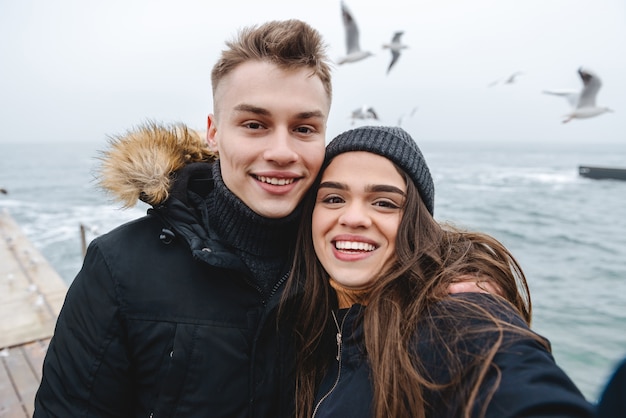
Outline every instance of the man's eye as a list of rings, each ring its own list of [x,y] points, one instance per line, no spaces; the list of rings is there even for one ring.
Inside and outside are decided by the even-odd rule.
[[[312,132],[312,130],[310,127],[304,126],[302,126],[295,129],[298,133],[307,134]]]
[[[244,126],[248,127],[246,128],[257,130],[255,129],[259,129],[263,126],[260,123],[256,122],[248,122],[250,123],[246,123]]]

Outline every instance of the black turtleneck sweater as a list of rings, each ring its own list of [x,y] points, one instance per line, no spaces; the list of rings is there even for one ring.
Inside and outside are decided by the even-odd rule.
[[[286,217],[277,219],[263,217],[253,211],[227,188],[222,178],[218,159],[213,165],[214,190],[209,194],[207,202],[209,215],[209,222],[222,241],[231,247],[249,269],[253,279],[266,296],[274,285],[287,271],[291,262],[292,252],[295,242],[300,214],[300,207]]]

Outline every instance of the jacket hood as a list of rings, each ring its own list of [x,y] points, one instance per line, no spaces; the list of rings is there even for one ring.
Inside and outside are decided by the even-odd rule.
[[[175,173],[186,165],[197,162],[214,162],[217,158],[217,154],[208,149],[208,145],[197,132],[180,123],[167,125],[150,122],[132,129],[121,135],[109,137],[109,148],[101,153],[99,157],[101,162],[98,178],[99,186],[127,208],[134,206],[138,199],[152,206],[160,205],[169,197],[175,178]]]

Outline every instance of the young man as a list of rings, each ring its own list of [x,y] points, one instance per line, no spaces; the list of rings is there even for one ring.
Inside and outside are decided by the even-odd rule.
[[[285,415],[294,393],[279,385],[285,353],[275,322],[277,305],[288,271],[299,218],[298,204],[318,173],[324,157],[326,124],[331,102],[330,71],[324,45],[318,32],[299,20],[271,22],[242,30],[221,56],[212,73],[214,114],[209,116],[207,136],[210,148],[220,156],[217,162],[183,126],[163,127],[151,124],[113,140],[111,150],[104,156],[102,185],[130,206],[138,198],[153,205],[147,216],[124,225],[92,241],[83,266],[70,287],[44,362],[42,381],[35,400],[35,417],[132,417],[276,417]]]

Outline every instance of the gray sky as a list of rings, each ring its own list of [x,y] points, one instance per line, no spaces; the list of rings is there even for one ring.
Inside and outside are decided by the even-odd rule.
[[[419,141],[480,141],[558,143],[614,143],[626,141],[626,2],[619,0],[429,0],[414,1],[386,0],[382,3],[345,0],[361,30],[361,47],[376,55],[360,62],[334,67],[334,98],[328,129],[328,139],[351,126],[350,111],[364,105],[374,106],[384,124],[397,124],[400,117],[418,106],[417,112],[401,124]],[[204,129],[207,114],[212,110],[210,71],[226,39],[232,38],[239,27],[273,19],[300,18],[318,29],[328,42],[331,59],[339,58],[345,51],[339,0],[300,1],[294,0],[257,1],[163,0],[0,0],[0,142],[80,141],[101,141],[109,134],[118,134],[148,119],[166,122],[183,122],[196,129]],[[581,88],[576,70],[582,65],[599,74],[603,83],[597,102],[616,111],[591,119],[560,123],[569,106],[564,99],[540,94],[543,89]],[[396,30],[405,30],[403,41],[409,46],[389,75],[385,75],[391,54],[382,48]],[[514,85],[486,86],[517,71],[525,72]]]

